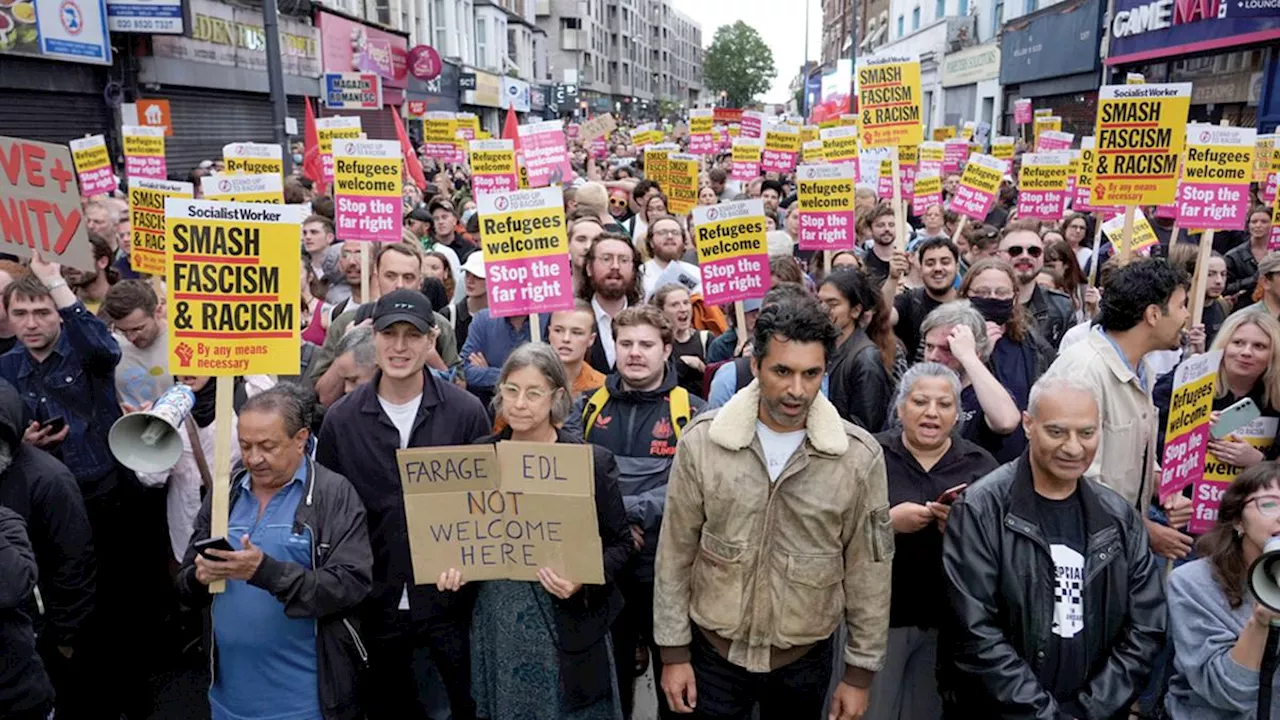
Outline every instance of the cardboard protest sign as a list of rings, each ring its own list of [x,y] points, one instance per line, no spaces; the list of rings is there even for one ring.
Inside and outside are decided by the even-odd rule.
[[[1186,151],[1175,209],[1177,221],[1182,227],[1221,230],[1239,230],[1245,228],[1250,201],[1249,189],[1252,173],[1256,131],[1252,128],[1223,127],[1208,125],[1194,125],[1187,128]]]
[[[790,173],[796,166],[800,148],[799,129],[787,123],[781,123],[770,126],[766,133],[761,165],[762,169],[767,172]]]
[[[451,163],[456,155],[456,132],[458,128],[457,121],[454,113],[442,111],[429,111],[423,119],[423,139],[422,152],[424,156],[439,159]]]
[[[165,152],[164,128],[156,127],[126,125],[121,127],[125,159],[125,175],[130,179],[142,177],[158,179],[165,179],[167,175],[167,166]]]
[[[603,584],[603,554],[595,508],[593,450],[590,444],[531,443],[507,441],[492,445],[401,449],[397,453],[415,584],[433,584],[442,572],[457,568],[465,581],[504,579],[536,582],[539,568],[549,567],[562,577],[581,584]]]
[[[1136,208],[1134,213],[1133,230],[1130,247],[1131,252],[1143,251],[1157,244],[1158,240],[1154,230],[1141,208]],[[1121,247],[1124,222],[1124,215],[1120,214],[1107,220],[1102,223],[1102,230],[1116,248]]]
[[[254,374],[290,375],[299,373],[299,307],[301,262],[298,247],[299,226],[304,218],[301,206],[216,202],[170,197],[165,199],[166,235],[166,297],[168,312],[169,369],[175,374],[227,376]]]
[[[731,179],[741,182],[748,182],[760,176],[761,159],[764,147],[764,139],[754,138],[740,138],[734,140],[731,153]]]
[[[1158,495],[1161,503],[1172,495],[1179,493],[1186,487],[1203,479],[1215,389],[1215,385],[1223,352],[1219,350],[1189,357],[1176,368],[1165,435],[1165,442]]]
[[[702,108],[689,110],[689,128],[688,153],[695,155],[707,155],[716,153],[716,137],[713,132],[713,110],[709,108]]]
[[[485,262],[489,313],[495,318],[572,309],[574,304],[571,269],[561,187],[553,187],[479,196],[477,208],[480,217],[481,245]]]
[[[1039,135],[1036,148],[1036,152],[1050,152],[1070,149],[1074,139],[1074,134],[1053,130],[1046,130]]]
[[[1023,155],[1018,188],[1017,214],[1019,219],[1058,220],[1064,216],[1067,200],[1067,192],[1070,158],[1068,152],[1050,152],[1046,153],[1031,153]]]
[[[852,250],[855,244],[854,213],[855,168],[849,163],[804,165],[797,168],[799,227],[799,246],[801,250]]]
[[[970,149],[967,142],[953,139],[943,142],[944,152],[942,170],[943,174],[959,173],[961,165],[965,163],[970,153]]]
[[[995,136],[992,141],[991,146],[991,155],[999,159],[1008,160],[1014,157],[1016,140],[1011,136]]]
[[[1187,531],[1193,534],[1201,534],[1210,531],[1217,523],[1217,515],[1222,495],[1244,468],[1232,465],[1220,459],[1211,452],[1206,453],[1203,480],[1193,484],[1192,505],[1192,517]],[[1237,441],[1247,443],[1265,454],[1274,442],[1280,420],[1274,417],[1260,417],[1231,434]]]
[[[1014,109],[1015,123],[1018,125],[1024,125],[1032,122],[1031,99],[1019,99],[1014,102]]]
[[[667,159],[666,183],[662,185],[666,192],[668,200],[668,208],[672,214],[681,215],[689,213],[697,203],[697,197],[699,189],[699,162],[697,157],[689,154],[672,154]]]
[[[574,176],[567,148],[562,119],[519,126],[518,132],[528,174],[528,183],[530,187],[542,187],[552,184],[568,183]]]
[[[70,146],[80,183],[82,196],[89,197],[114,192],[119,186],[113,170],[104,136],[99,134],[71,140]]]
[[[822,151],[825,161],[831,163],[857,163],[859,155],[858,138],[857,129],[853,127],[837,127],[820,130],[820,137],[822,144]]]
[[[579,133],[579,137],[585,142],[600,138],[608,139],[609,135],[615,131],[617,126],[614,117],[609,113],[605,113],[589,120],[582,124]]]
[[[273,173],[283,176],[283,148],[278,144],[248,143],[231,143],[224,146],[223,155],[225,168],[228,173],[260,174]]]
[[[941,178],[937,170],[929,170],[917,175],[915,180],[912,202],[912,215],[921,218],[931,205],[942,205],[942,189]]]
[[[765,115],[757,111],[744,111],[740,123],[740,137],[758,139],[764,140],[764,132],[766,125]]]
[[[802,143],[801,149],[800,162],[803,164],[817,164],[823,162],[825,158],[823,150],[823,143],[820,139]]]
[[[165,272],[165,235],[166,231],[165,202],[168,197],[193,198],[193,183],[139,178],[129,182],[128,196],[130,217],[130,249],[129,258],[131,268],[137,272],[163,276]]]
[[[327,184],[332,184],[334,175],[334,166],[332,154],[332,144],[334,140],[358,139],[361,134],[361,122],[359,117],[350,117],[337,116],[316,119],[318,146],[318,150],[321,156],[323,180]]]
[[[244,202],[284,204],[282,175],[275,171],[263,174],[243,175],[220,174],[215,176],[204,176],[201,180],[203,199],[222,202]]]
[[[711,206],[698,206],[693,209],[694,234],[703,284],[704,301],[710,305],[720,305],[738,301],[763,297],[770,284],[770,274],[763,203],[758,199],[726,202]]]
[[[931,137],[933,142],[944,142],[948,140],[956,138],[957,135],[955,126],[942,126],[934,128]]]
[[[1173,84],[1115,85],[1101,87],[1099,94],[1096,133],[1096,158],[1093,203],[1119,206],[1168,204],[1175,199],[1180,157],[1185,143],[1185,129],[1191,94],[1191,83]]]
[[[1061,131],[1061,117],[1050,115],[1040,115],[1038,110],[1033,122],[1033,147],[1038,150],[1040,147],[1040,139],[1044,132],[1049,131]]]
[[[983,222],[994,204],[1003,176],[1007,172],[1008,162],[986,155],[978,154],[970,157],[955,193],[949,204],[949,209],[978,222]]]
[[[472,186],[477,197],[481,195],[508,193],[518,190],[518,180],[513,139],[501,139],[499,140],[474,140],[470,142],[470,164],[472,175]]]
[[[80,270],[96,270],[84,222],[71,152],[68,146],[0,136],[0,235],[3,239],[0,251],[23,258],[30,257],[33,249],[38,249],[44,258]]]
[[[333,143],[334,174],[335,228],[338,236],[346,240],[358,240],[382,242],[397,242],[401,240],[402,196],[402,158],[399,143],[392,141],[343,140]]]
[[[862,146],[866,148],[917,145],[923,140],[920,69],[919,57],[883,55],[857,58],[857,86]]]

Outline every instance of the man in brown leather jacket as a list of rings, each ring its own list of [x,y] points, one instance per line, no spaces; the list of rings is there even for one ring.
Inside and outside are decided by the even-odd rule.
[[[762,309],[754,330],[753,382],[717,411],[696,418],[684,433],[672,468],[656,563],[653,633],[663,659],[662,687],[672,709],[709,718],[746,718],[758,701],[761,719],[819,717],[827,699],[837,626],[843,621],[848,627],[848,641],[842,649],[846,670],[830,704],[832,718],[855,720],[865,712],[872,677],[883,665],[888,626],[893,539],[888,512],[885,470],[881,449],[870,434],[844,421],[819,391],[826,362],[834,348],[837,331],[814,300],[803,299]]]

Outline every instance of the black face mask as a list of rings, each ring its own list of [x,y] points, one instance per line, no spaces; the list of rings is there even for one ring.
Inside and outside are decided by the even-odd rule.
[[[981,314],[985,320],[1000,325],[1007,323],[1012,316],[1014,309],[1014,298],[1005,299],[970,297],[971,306]]]

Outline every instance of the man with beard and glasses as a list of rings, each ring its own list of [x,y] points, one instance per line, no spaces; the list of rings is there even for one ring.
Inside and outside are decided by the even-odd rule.
[[[739,392],[720,409],[703,413],[684,430],[670,474],[655,566],[654,639],[661,652],[663,692],[671,709],[705,718],[746,718],[758,702],[761,720],[819,717],[828,699],[835,652],[843,658],[844,672],[830,700],[829,718],[855,720],[867,711],[871,681],[884,664],[889,620],[893,538],[882,449],[871,434],[845,421],[819,391],[827,362],[835,350],[838,331],[815,300],[807,299],[765,307],[755,324],[752,366],[758,380]],[[839,648],[833,637],[842,622],[847,628],[847,641]]]
[[[114,252],[104,237],[91,233],[89,237],[96,270],[86,271],[68,267],[62,267],[62,276],[73,290],[77,297],[92,314],[98,314],[108,291],[119,279],[119,274],[111,265]]]
[[[1042,335],[1054,348],[1058,347],[1064,334],[1073,324],[1074,307],[1069,297],[1056,291],[1047,289],[1037,283],[1036,278],[1044,264],[1043,256],[1044,244],[1038,233],[1038,221],[1018,221],[1009,225],[1003,230],[999,246],[1000,257],[1014,267],[1019,284],[1017,302],[1033,316]]]
[[[701,293],[701,278],[699,266],[681,261],[687,243],[683,226],[676,218],[669,216],[651,218],[645,240],[651,259],[644,263],[642,270],[645,298],[650,297],[659,285],[659,281],[674,263],[679,269],[667,277],[678,278],[677,273],[688,276],[696,284],[690,290],[695,293]]]
[[[640,302],[642,290],[640,271],[641,260],[639,252],[625,235],[613,232],[604,232],[594,239],[585,257],[582,279],[577,288],[577,297],[591,303],[596,319],[596,338],[589,357],[590,365],[603,375],[612,372],[615,362],[615,348],[612,326],[613,317],[626,308]]]
[[[926,316],[941,304],[955,300],[957,296],[956,280],[958,269],[959,249],[946,237],[934,237],[922,242],[917,249],[917,253],[923,285],[892,296],[894,311],[894,330],[906,349],[908,362],[915,363],[921,359],[923,352],[923,338],[920,332],[921,324]]]

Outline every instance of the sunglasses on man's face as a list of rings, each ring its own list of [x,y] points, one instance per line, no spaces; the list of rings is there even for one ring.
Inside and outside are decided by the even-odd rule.
[[[623,207],[627,205],[627,201],[620,199],[610,199],[610,205],[612,206],[619,207]]]
[[[1036,258],[1040,257],[1043,252],[1043,248],[1038,246],[1030,246],[1026,247],[1020,246],[1010,246],[1006,252],[1011,257],[1016,257],[1022,255],[1024,252],[1031,257]]]

